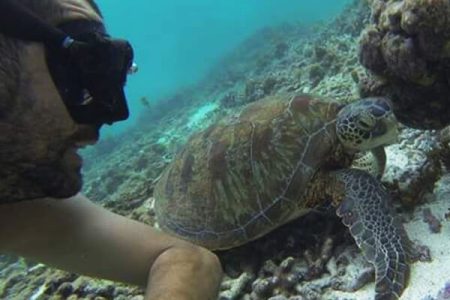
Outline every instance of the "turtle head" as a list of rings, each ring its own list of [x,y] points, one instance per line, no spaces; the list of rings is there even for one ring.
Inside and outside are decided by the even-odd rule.
[[[387,98],[377,97],[363,99],[345,106],[338,114],[336,124],[336,130],[339,139],[346,149],[361,151],[372,149],[376,147],[392,143],[397,141],[398,133],[398,123],[394,115],[391,104]]]

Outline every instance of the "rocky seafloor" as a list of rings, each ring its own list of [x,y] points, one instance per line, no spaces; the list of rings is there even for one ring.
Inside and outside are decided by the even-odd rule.
[[[358,41],[361,30],[369,21],[370,12],[364,1],[355,1],[340,16],[326,24],[318,24],[313,28],[298,24],[287,24],[274,28],[266,28],[252,36],[215,66],[204,80],[193,86],[178,91],[154,104],[143,101],[148,107],[148,111],[142,115],[137,125],[122,136],[107,138],[85,152],[84,193],[93,200],[120,214],[153,225],[153,188],[162,171],[190,134],[204,128],[221,116],[268,95],[286,92],[311,93],[335,99],[344,103],[358,98],[358,83],[366,72],[358,61]],[[297,300],[332,299],[373,299],[373,269],[365,260],[346,229],[335,215],[332,208],[322,207],[303,217],[279,228],[262,238],[238,248],[218,253],[226,273],[221,286],[220,300],[243,299]],[[387,148],[388,161],[383,181],[394,197],[396,209],[402,217],[410,238],[418,244],[428,247],[431,260],[413,264],[410,282],[401,299],[412,300],[450,299],[450,156],[448,131],[425,131],[403,128],[399,142]],[[98,299],[143,299],[142,289],[68,273],[12,257],[1,257],[0,262],[0,299]]]

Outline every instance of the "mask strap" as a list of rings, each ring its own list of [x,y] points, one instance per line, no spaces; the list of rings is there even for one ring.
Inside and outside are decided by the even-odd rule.
[[[108,36],[106,29],[103,23],[100,23],[96,21],[84,20],[75,20],[73,21],[67,22],[59,25],[58,28],[60,29],[72,37],[76,39],[77,37],[87,33],[99,33],[104,36]]]

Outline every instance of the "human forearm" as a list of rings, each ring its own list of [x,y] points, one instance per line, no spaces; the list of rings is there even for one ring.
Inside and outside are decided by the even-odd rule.
[[[72,198],[64,200],[40,200],[0,206],[0,251],[16,254],[62,269],[77,273],[144,286],[149,282],[147,299],[156,300],[206,300],[215,299],[221,275],[220,265],[217,259],[211,252],[174,238],[160,232],[151,227],[115,214],[91,202],[80,194]]]

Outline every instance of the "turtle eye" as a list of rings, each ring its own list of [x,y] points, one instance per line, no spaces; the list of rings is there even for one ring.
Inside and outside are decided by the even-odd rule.
[[[386,114],[386,113],[390,111],[389,107],[386,108],[388,109],[382,109],[378,107],[373,107],[371,111],[373,115],[377,117],[381,117]]]

